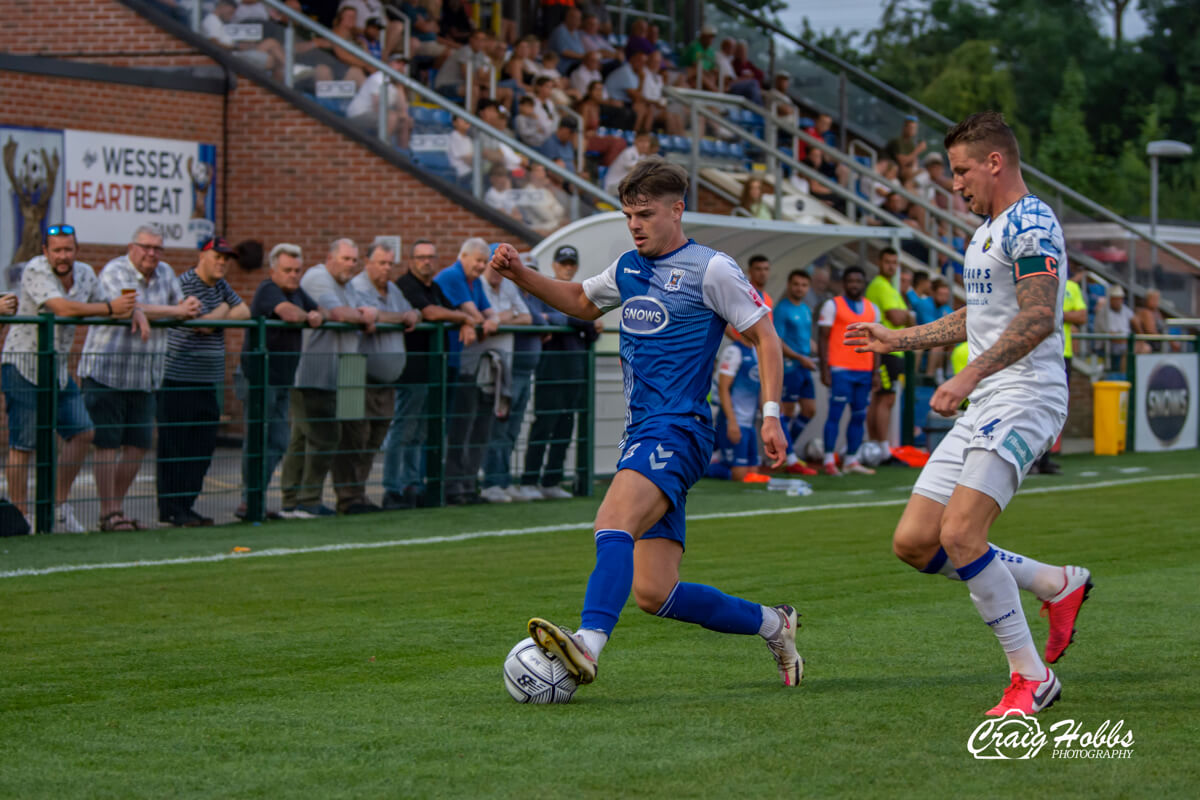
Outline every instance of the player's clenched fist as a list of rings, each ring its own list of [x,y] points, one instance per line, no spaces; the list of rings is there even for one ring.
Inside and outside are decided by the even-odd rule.
[[[897,350],[898,333],[878,323],[855,322],[848,324],[844,338],[844,344],[855,348],[855,352],[862,353],[870,352],[884,354]]]
[[[491,259],[490,266],[498,272],[505,274],[510,272],[521,263],[518,252],[513,246],[507,243],[501,243],[497,248]]]

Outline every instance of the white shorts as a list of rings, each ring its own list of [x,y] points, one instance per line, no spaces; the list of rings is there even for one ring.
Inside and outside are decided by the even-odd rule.
[[[1007,393],[971,405],[935,450],[914,485],[913,492],[945,505],[957,486],[965,486],[991,496],[1002,509],[1006,507],[1033,463],[1053,444],[1066,420],[1066,410],[1045,407],[1039,398],[1031,396],[1027,398]]]

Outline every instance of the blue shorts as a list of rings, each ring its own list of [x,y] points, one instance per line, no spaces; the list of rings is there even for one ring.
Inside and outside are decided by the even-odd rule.
[[[754,429],[750,426],[740,426],[741,438],[736,445],[729,440],[727,433],[727,418],[722,410],[718,415],[715,428],[716,440],[716,447],[720,453],[722,463],[730,467],[742,467],[755,466],[759,465],[758,442]]]
[[[14,450],[30,452],[36,450],[37,432],[37,408],[38,394],[36,385],[25,379],[13,364],[4,364],[0,369],[0,383],[5,397],[9,432],[9,446]],[[69,440],[82,433],[92,430],[93,426],[78,387],[74,380],[68,380],[66,387],[59,389],[57,397],[56,431],[63,439]]]
[[[685,503],[688,490],[703,476],[710,461],[714,443],[714,430],[708,422],[692,416],[675,416],[661,422],[653,421],[641,425],[637,431],[629,434],[621,457],[618,462],[618,470],[632,469],[646,477],[665,494],[670,504],[668,511],[641,538],[665,538],[685,544]]]
[[[797,364],[796,366],[785,369],[783,379],[782,402],[794,402],[801,399],[815,399],[815,388],[811,371]]]
[[[869,404],[873,379],[873,370],[864,371],[843,369],[832,369],[831,374],[831,388],[830,403],[849,403],[852,410],[866,409]]]

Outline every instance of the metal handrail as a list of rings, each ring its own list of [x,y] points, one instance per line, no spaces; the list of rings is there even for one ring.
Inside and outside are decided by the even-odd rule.
[[[627,7],[622,0],[621,5],[604,5],[605,10],[618,13],[618,23],[619,35],[626,36],[625,25],[626,16],[641,17],[657,21],[666,21],[669,26],[669,40],[673,48],[677,43],[677,24],[674,0],[668,0],[668,14],[660,14],[646,10],[640,10],[635,8]]]
[[[882,209],[871,207],[869,213],[906,233],[929,248],[955,261],[961,261],[963,255],[921,231],[905,225],[903,221]],[[847,189],[837,182],[829,179],[803,162],[797,160],[787,154],[779,153],[777,158],[810,180],[819,183],[860,208],[866,205],[855,193]],[[733,126],[721,117],[705,108],[697,108],[694,113],[717,124],[729,124],[734,133],[748,142],[760,147],[767,146],[764,141],[737,127]],[[776,173],[774,189],[777,197],[781,196],[781,181]]]
[[[504,132],[492,127],[471,112],[455,104],[406,75],[394,69],[353,43],[338,36],[299,12],[295,11],[278,0],[260,0],[266,5],[278,11],[289,20],[334,43],[372,66],[417,95],[427,102],[466,120],[475,128],[479,129],[544,167],[550,173],[600,201],[619,207],[619,201],[593,184],[562,168],[536,150]]]
[[[954,122],[940,113],[834,54],[801,39],[794,34],[756,14],[733,0],[712,0],[716,5],[725,7],[750,20],[760,27],[781,36],[813,54],[898,100],[908,107],[946,126],[953,126]],[[1022,162],[1022,169],[1064,196],[1083,206],[1091,212],[1119,226],[1145,241],[1170,254],[1200,273],[1200,261],[1168,243],[1146,233],[1124,218],[1067,186],[1027,162]],[[847,123],[843,117],[842,128]]]
[[[762,149],[776,162],[782,161],[811,181],[815,181],[830,189],[856,207],[893,225],[912,231],[913,238],[922,244],[954,261],[962,261],[963,255],[922,231],[904,225],[903,221],[883,209],[874,206],[837,182],[829,179],[807,164],[779,151],[775,145],[757,137],[735,124],[704,107],[712,103],[735,105],[746,103],[753,109],[760,109],[755,113],[764,113],[761,108],[740,97],[673,87],[665,87],[664,93],[689,106],[694,118],[704,118],[729,131],[745,141]],[[777,208],[782,202],[781,181],[776,169],[772,171]],[[698,140],[693,137],[693,173],[698,175]],[[692,197],[694,206],[697,198]],[[821,147],[828,147],[821,142]]]

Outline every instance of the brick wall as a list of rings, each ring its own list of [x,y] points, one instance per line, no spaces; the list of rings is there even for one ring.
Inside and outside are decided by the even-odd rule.
[[[37,55],[62,59],[102,63],[114,66],[136,66],[152,64],[181,66],[214,63],[188,45],[142,19],[137,13],[114,0],[3,0],[3,23],[0,27],[0,51],[23,55]]]

